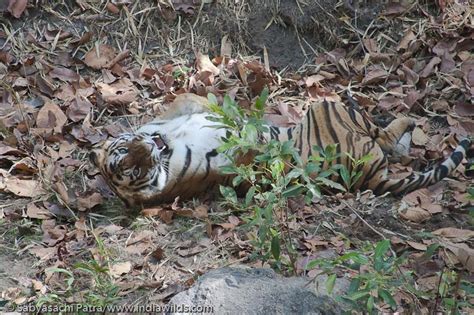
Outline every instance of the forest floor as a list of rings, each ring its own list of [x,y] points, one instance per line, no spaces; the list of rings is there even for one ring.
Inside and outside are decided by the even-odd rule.
[[[308,206],[298,200],[290,201],[287,232],[296,248],[294,265],[283,251],[283,265],[254,256],[255,231],[245,223],[251,213],[234,213],[216,200],[179,201],[149,209],[127,209],[113,194],[88,159],[88,150],[102,141],[149,121],[166,109],[177,93],[191,92],[205,96],[211,92],[221,101],[226,93],[247,109],[266,85],[269,89],[268,118],[278,124],[295,124],[302,118],[302,109],[311,100],[346,100],[349,93],[376,123],[383,126],[402,114],[416,118],[411,150],[412,162],[391,164],[390,176],[405,176],[410,170],[422,170],[449,156],[461,138],[474,135],[474,18],[469,1],[405,1],[383,5],[370,4],[355,8],[345,2],[321,1],[236,1],[173,0],[169,1],[55,1],[34,5],[24,0],[9,0],[9,6],[0,9],[0,133],[0,307],[29,303],[136,304],[153,303],[162,305],[179,292],[193,284],[197,277],[210,269],[237,264],[271,266],[286,274],[315,276],[322,270],[307,267],[307,263],[319,257],[334,257],[353,251],[362,251],[378,240],[389,239],[394,254],[407,256],[399,271],[411,275],[419,295],[410,294],[402,286],[392,292],[399,311],[468,310],[474,302],[473,274],[474,270],[472,184],[465,162],[449,179],[399,198],[388,196],[375,197],[369,192],[324,197]],[[337,276],[351,278],[357,273],[340,272]],[[389,304],[377,303],[378,310],[388,310]]]

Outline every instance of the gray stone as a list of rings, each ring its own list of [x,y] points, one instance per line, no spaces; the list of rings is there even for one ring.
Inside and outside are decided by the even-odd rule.
[[[184,310],[183,305],[187,306],[210,307],[214,313],[219,314],[340,314],[342,309],[325,291],[325,277],[318,277],[315,281],[305,277],[296,277],[286,278],[276,274],[273,270],[262,268],[234,267],[227,267],[211,271],[199,278],[191,288],[178,294],[171,299],[168,306],[174,305],[177,312],[192,313],[191,309]],[[348,281],[336,281],[333,294],[340,294],[348,287]],[[195,309],[196,313],[204,310]]]

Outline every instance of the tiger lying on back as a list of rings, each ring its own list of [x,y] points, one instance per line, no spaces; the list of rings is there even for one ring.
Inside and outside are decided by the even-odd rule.
[[[182,94],[177,97],[168,111],[157,120],[143,126],[135,133],[126,133],[113,140],[109,140],[100,148],[91,152],[91,159],[114,191],[128,206],[153,204],[172,201],[178,196],[184,199],[194,197],[213,190],[230,179],[220,173],[220,167],[229,164],[227,158],[216,150],[221,144],[226,133],[225,129],[212,128],[218,124],[207,119],[212,114],[206,109],[207,99],[193,94]],[[262,135],[267,139],[276,139],[280,141],[293,140],[304,163],[313,154],[312,147],[316,145],[322,148],[338,142],[337,153],[346,152],[356,159],[371,153],[371,161],[362,166],[363,174],[355,184],[354,190],[372,189],[376,195],[386,193],[401,194],[434,184],[450,174],[462,161],[470,144],[469,140],[463,140],[449,158],[431,170],[423,173],[413,173],[402,179],[391,179],[386,176],[388,163],[387,156],[397,154],[406,154],[407,150],[399,149],[409,144],[414,123],[410,118],[397,118],[385,129],[377,127],[352,107],[339,103],[322,102],[312,104],[302,122],[298,125],[288,128],[270,127],[268,134]],[[344,154],[340,154],[336,162],[351,168],[351,160]]]

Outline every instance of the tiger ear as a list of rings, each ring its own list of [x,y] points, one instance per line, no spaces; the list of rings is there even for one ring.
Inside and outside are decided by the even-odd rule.
[[[100,142],[94,146],[89,154],[89,159],[93,165],[97,166],[95,167],[100,167],[103,162],[104,157],[105,159],[105,153],[112,142],[111,140],[108,140]]]
[[[92,164],[97,167],[99,167],[99,160],[101,159],[100,157],[102,154],[101,149],[93,149],[89,154],[89,159]]]

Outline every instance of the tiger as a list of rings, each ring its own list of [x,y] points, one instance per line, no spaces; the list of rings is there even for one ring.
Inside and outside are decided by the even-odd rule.
[[[208,102],[206,98],[191,93],[177,95],[169,110],[155,120],[140,127],[135,133],[123,133],[115,139],[108,140],[90,153],[90,158],[114,192],[129,207],[140,205],[154,205],[175,200],[179,196],[182,200],[196,197],[215,190],[220,185],[229,183],[231,176],[222,174],[221,167],[229,165],[230,161],[225,154],[217,152],[227,134],[226,128],[217,128],[221,124],[208,118],[216,115],[209,110]],[[370,154],[370,162],[359,166],[362,174],[351,189],[355,191],[372,190],[375,195],[390,193],[394,195],[402,195],[433,184],[448,176],[462,162],[471,143],[470,139],[463,139],[448,159],[429,170],[421,173],[413,172],[401,179],[388,178],[389,157],[408,154],[408,149],[415,121],[408,117],[395,118],[386,128],[379,127],[373,123],[354,106],[347,106],[343,102],[325,101],[312,102],[300,124],[289,127],[279,127],[268,124],[268,131],[263,134],[263,140],[292,141],[303,162],[307,162],[313,154],[314,145],[323,148],[336,143],[337,157],[336,163],[346,166],[350,172],[353,166],[351,158],[357,159]]]

